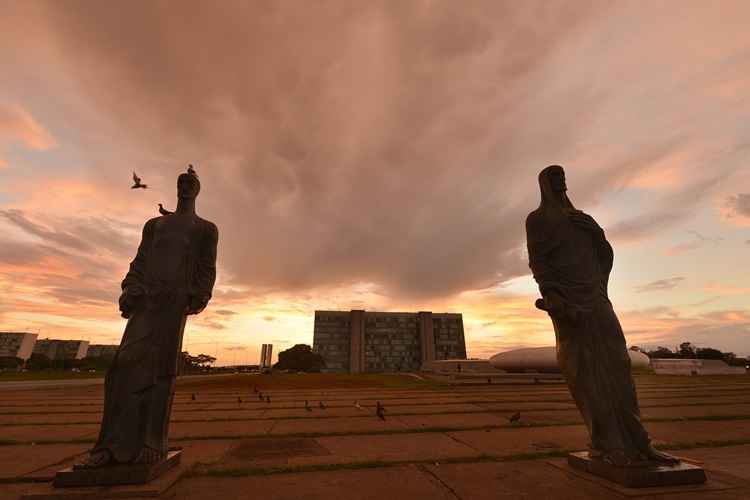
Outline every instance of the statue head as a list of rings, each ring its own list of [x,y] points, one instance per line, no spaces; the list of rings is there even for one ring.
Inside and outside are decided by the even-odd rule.
[[[198,177],[195,173],[191,166],[187,173],[179,174],[177,182],[177,193],[179,199],[193,199],[198,196],[200,189],[200,182]]]
[[[566,194],[567,189],[564,170],[562,166],[558,165],[551,165],[542,170],[539,175],[539,182],[541,193],[541,206],[547,208],[553,207],[575,209]]]

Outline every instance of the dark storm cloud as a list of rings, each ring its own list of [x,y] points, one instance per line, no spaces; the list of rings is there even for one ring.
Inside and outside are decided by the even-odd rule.
[[[516,137],[508,131],[522,116],[529,85],[539,85],[534,74],[560,40],[597,11],[596,3],[539,3],[524,10],[500,1],[469,5],[380,2],[355,6],[342,1],[306,5],[269,2],[226,2],[219,9],[200,2],[181,2],[182,15],[163,3],[137,2],[120,9],[90,1],[67,4],[45,3],[45,13],[62,60],[96,106],[110,116],[126,139],[158,154],[194,158],[204,186],[199,208],[222,229],[221,262],[235,282],[286,289],[374,281],[396,296],[436,296],[490,285],[529,272],[518,251],[523,235],[521,222],[531,207],[523,195],[510,193],[511,186],[525,181],[534,189],[535,178],[514,177],[519,157]],[[569,134],[561,129],[549,139],[561,145]],[[462,76],[467,70],[476,73],[470,80]]]
[[[47,24],[24,44],[43,38],[56,63],[86,98],[86,103],[108,119],[105,136],[114,137],[116,151],[95,158],[103,167],[91,173],[92,182],[120,182],[134,156],[151,162],[142,166],[157,185],[188,159],[196,164],[204,187],[198,205],[200,213],[219,225],[221,279],[236,285],[278,291],[309,289],[316,286],[374,283],[390,297],[418,299],[489,287],[529,272],[521,252],[524,216],[538,204],[537,172],[550,163],[580,160],[568,170],[573,200],[581,209],[599,201],[608,190],[623,186],[700,134],[689,128],[703,123],[681,115],[685,103],[697,103],[694,88],[665,89],[660,80],[652,86],[659,92],[644,95],[632,71],[659,68],[685,50],[674,37],[645,45],[654,59],[641,61],[631,36],[643,16],[628,10],[622,17],[604,2],[342,2],[225,2],[215,5],[197,1],[112,3],[71,1],[34,3],[23,16],[9,16],[25,26],[37,26],[32,17]],[[649,237],[685,218],[711,185],[700,181],[643,215],[623,214],[608,232],[611,237],[635,240]],[[132,243],[84,221],[56,231],[15,215],[14,223],[29,233],[71,247],[97,244],[124,255]],[[103,148],[82,132],[79,146],[83,152]],[[610,148],[600,164],[586,155]],[[703,75],[699,88],[705,90],[715,82]],[[654,8],[654,20],[673,15]],[[712,101],[705,109],[723,111]],[[643,99],[652,104],[644,117]]]
[[[683,277],[673,277],[671,278],[663,279],[654,281],[644,285],[636,287],[636,292],[640,293],[658,291],[670,290],[674,288],[686,279]]]

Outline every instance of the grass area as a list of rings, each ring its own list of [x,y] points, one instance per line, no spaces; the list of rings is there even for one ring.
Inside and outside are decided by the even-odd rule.
[[[340,471],[395,467],[406,465],[413,465],[422,466],[488,462],[509,462],[559,458],[565,457],[574,450],[562,448],[544,452],[517,453],[505,455],[482,454],[471,456],[447,458],[437,458],[416,460],[368,461],[328,464],[317,464],[288,466],[246,467],[237,467],[225,468],[203,464],[197,464],[187,473],[185,477],[239,477],[312,472]],[[680,442],[658,447],[662,449],[676,451],[700,448],[717,448],[750,444],[750,439],[737,439],[739,440]]]
[[[178,379],[177,386],[179,390],[201,390],[232,389],[245,392],[255,387],[262,391],[285,390],[330,389],[380,388],[391,389],[429,389],[443,385],[431,380],[420,379],[410,375],[386,374],[347,374],[317,373],[299,374],[275,373],[270,375],[252,374],[244,374],[198,377],[187,377]]]
[[[31,381],[54,380],[69,380],[82,379],[103,378],[106,372],[97,372],[93,373],[85,372],[75,372],[59,370],[53,371],[34,371],[20,372],[12,371],[0,372],[0,383],[7,381]]]
[[[481,425],[466,426],[458,425],[429,426],[399,429],[390,429],[363,431],[294,432],[281,434],[257,433],[218,434],[189,435],[171,438],[173,442],[190,441],[253,439],[308,438],[354,436],[397,435],[409,434],[442,433],[465,431],[488,431],[504,429],[541,428],[575,426],[584,426],[580,420],[528,423],[513,424]],[[750,420],[750,415],[729,415],[725,416],[709,415],[711,416],[674,417],[643,419],[643,422],[673,422],[726,421]],[[0,441],[0,446],[19,445],[36,445],[86,443],[94,442],[96,438],[61,439],[42,439],[33,441],[5,439]]]

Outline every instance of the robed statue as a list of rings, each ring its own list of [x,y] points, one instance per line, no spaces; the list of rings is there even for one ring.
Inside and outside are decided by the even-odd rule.
[[[677,463],[677,459],[654,449],[641,421],[635,385],[631,373],[631,365],[623,332],[608,296],[607,285],[613,262],[613,250],[606,238],[603,230],[592,217],[575,208],[566,194],[565,174],[562,167],[554,165],[544,169],[539,175],[541,205],[527,217],[526,224],[529,264],[542,296],[536,303],[537,307],[548,312],[554,326],[559,364],[570,391],[588,429],[591,441],[589,456],[615,466]]]
[[[86,460],[75,468],[94,468],[119,464],[153,464],[165,459],[168,449],[168,429],[184,329],[187,315],[200,313],[210,301],[215,280],[218,231],[214,224],[196,216],[195,201],[200,189],[200,181],[192,167],[179,176],[177,182],[178,205],[175,212],[148,220],[143,228],[142,239],[128,272],[123,281],[119,307],[123,317],[128,319],[121,343],[105,379],[105,394],[103,418],[97,442]]]

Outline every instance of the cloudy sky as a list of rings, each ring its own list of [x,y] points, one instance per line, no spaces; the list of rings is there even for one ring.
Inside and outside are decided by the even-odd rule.
[[[552,162],[565,165],[571,200],[598,220],[616,250],[610,293],[630,344],[672,347],[684,340],[750,355],[750,36],[747,29],[750,7],[747,1],[584,2],[402,1],[104,2],[0,0],[0,231],[0,328],[39,331],[42,337],[82,338],[104,343],[118,343],[124,324],[115,306],[121,280],[136,249],[143,222],[157,214],[157,202],[174,207],[176,176],[193,162],[203,182],[197,211],[220,227],[219,274],[213,302],[202,315],[189,321],[184,345],[192,352],[218,353],[220,363],[256,361],[262,342],[284,348],[298,342],[311,343],[314,309],[426,310],[463,313],[469,356],[484,357],[512,347],[550,345],[555,342],[548,316],[532,307],[538,292],[528,271],[523,220],[540,203],[536,175]],[[133,169],[150,189],[129,190]]]

